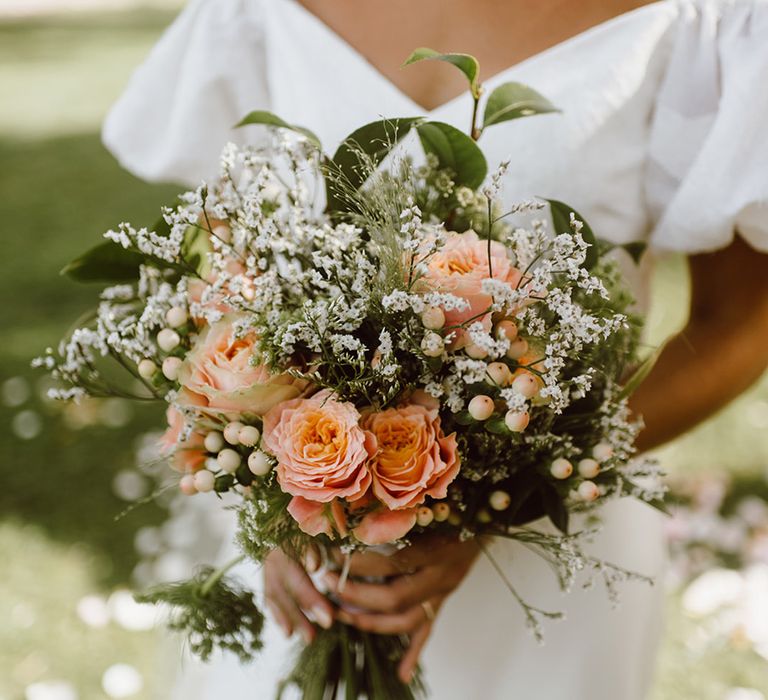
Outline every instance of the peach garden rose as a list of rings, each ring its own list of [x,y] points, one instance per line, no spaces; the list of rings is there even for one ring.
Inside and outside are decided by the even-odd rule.
[[[492,300],[491,296],[482,292],[482,282],[490,277],[488,259],[488,241],[480,238],[476,232],[470,230],[463,233],[449,233],[445,245],[427,260],[427,271],[423,278],[430,288],[443,293],[449,293],[464,299],[469,303],[469,308],[458,310],[445,310],[446,326],[458,325],[476,317],[490,307]],[[503,244],[497,241],[491,241],[491,271],[494,279],[516,287],[521,277],[521,273],[512,263]],[[490,326],[490,318],[477,318]]]
[[[230,412],[263,415],[278,403],[299,396],[307,384],[285,373],[276,375],[263,365],[256,362],[256,334],[249,333],[242,337],[236,337],[233,326],[238,316],[228,315],[218,322],[205,328],[186,357],[179,371],[179,382],[187,391],[200,398],[209,411],[224,413]]]
[[[337,498],[353,501],[363,496],[371,485],[371,477],[367,464],[375,449],[374,437],[359,426],[360,414],[352,403],[338,401],[330,391],[324,390],[309,398],[294,399],[278,404],[264,416],[262,445],[278,460],[277,477],[282,489],[289,494],[317,502],[328,503]]]
[[[447,496],[447,488],[459,472],[460,463],[455,434],[445,436],[442,431],[436,406],[415,402],[412,396],[412,402],[406,405],[366,414],[361,424],[375,436],[377,449],[369,464],[373,482],[373,494],[391,510],[408,509],[423,503],[427,496],[439,499]]]

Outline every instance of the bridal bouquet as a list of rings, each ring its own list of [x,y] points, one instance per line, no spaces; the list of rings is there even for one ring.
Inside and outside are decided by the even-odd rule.
[[[182,195],[151,230],[123,224],[106,234],[107,241],[68,266],[71,277],[112,281],[102,293],[96,312],[40,361],[65,385],[56,394],[63,399],[119,394],[167,402],[168,427],[161,444],[185,494],[234,492],[238,497],[239,541],[245,554],[260,563],[276,547],[299,558],[312,548],[341,563],[354,551],[382,545],[402,547],[434,532],[463,539],[493,536],[520,539],[553,563],[564,587],[583,569],[603,577],[609,589],[631,573],[589,557],[580,544],[585,532],[569,532],[570,514],[594,511],[607,498],[629,494],[656,504],[661,496],[652,465],[631,458],[639,425],[630,418],[626,400],[648,367],[637,360],[639,325],[609,249],[572,208],[558,201],[534,199],[504,209],[499,188],[509,162],[490,173],[478,141],[484,130],[515,119],[556,110],[543,96],[516,82],[500,86],[487,97],[481,125],[476,60],[463,54],[441,55],[423,48],[409,60],[438,59],[455,64],[468,78],[475,108],[469,133],[426,117],[385,119],[358,128],[328,157],[313,134],[266,112],[252,112],[242,123],[270,126],[275,141],[262,147],[226,147],[218,179]],[[299,686],[306,698],[322,698],[343,689],[347,697],[408,698],[420,693],[420,681],[403,686],[392,670],[408,639],[372,635],[339,623],[319,633],[286,683]],[[247,657],[258,651],[263,617],[250,593],[208,568],[192,581],[155,589],[145,599],[173,604],[172,626],[189,630],[192,649],[206,657],[216,644]],[[534,631],[546,613],[518,598]],[[404,143],[420,144],[423,157],[407,156]]]

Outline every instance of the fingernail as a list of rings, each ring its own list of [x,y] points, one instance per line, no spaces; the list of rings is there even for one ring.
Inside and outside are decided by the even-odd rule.
[[[313,548],[307,550],[305,557],[305,568],[309,573],[313,573],[319,568],[320,562],[319,558],[317,554]]]
[[[287,624],[282,622],[278,623],[282,631],[286,638],[288,638],[291,636],[291,632]]]
[[[325,607],[318,604],[312,608],[312,614],[319,625],[325,629],[330,629],[333,621],[332,617]]]
[[[302,629],[301,634],[302,637],[306,645],[307,644],[308,645],[312,643],[312,635],[311,631],[306,629]]]

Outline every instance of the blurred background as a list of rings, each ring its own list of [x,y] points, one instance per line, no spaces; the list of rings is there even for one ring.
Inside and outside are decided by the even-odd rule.
[[[29,367],[29,360],[54,343],[93,300],[94,289],[74,284],[57,273],[70,258],[99,241],[101,233],[124,219],[143,225],[155,220],[160,204],[171,200],[179,188],[149,186],[124,173],[99,143],[99,126],[111,102],[182,3],[177,0],[0,0],[0,231],[4,254],[0,259],[0,329],[0,431],[0,700],[166,699],[182,652],[180,642],[162,632],[154,612],[133,602],[130,588],[185,576],[206,547],[206,523],[166,491],[151,499],[159,478],[146,467],[153,430],[161,425],[159,411],[113,399],[74,406],[53,404],[46,399],[47,381]],[[668,577],[668,621],[652,700],[768,700],[768,377],[755,388],[698,430],[664,449],[660,455],[669,474],[675,513],[667,523],[672,563]],[[650,333],[656,342],[683,325],[686,301],[677,292],[686,280],[683,260],[671,258],[660,261]]]

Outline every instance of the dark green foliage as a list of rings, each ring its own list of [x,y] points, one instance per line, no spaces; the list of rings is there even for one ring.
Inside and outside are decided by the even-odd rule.
[[[165,603],[173,608],[168,626],[173,630],[187,634],[191,651],[207,661],[215,647],[236,653],[242,661],[247,661],[262,648],[261,634],[264,622],[263,614],[256,605],[251,592],[225,580],[220,572],[205,566],[192,580],[159,586],[135,597],[141,603]]]
[[[300,530],[297,523],[287,511],[292,496],[282,491],[273,477],[262,480],[253,480],[251,497],[244,500],[242,505],[238,510],[238,526],[237,540],[243,552],[255,561],[260,562],[274,549],[279,548],[294,558],[299,559],[310,545],[316,540]]]

